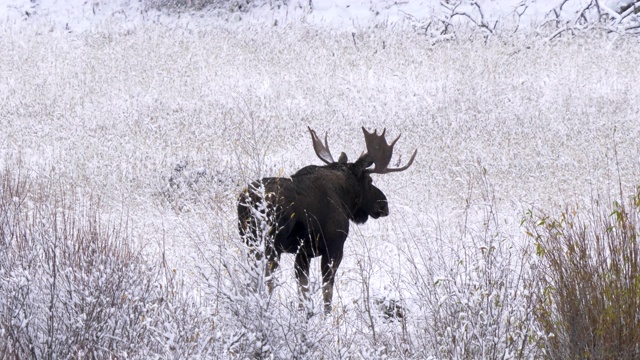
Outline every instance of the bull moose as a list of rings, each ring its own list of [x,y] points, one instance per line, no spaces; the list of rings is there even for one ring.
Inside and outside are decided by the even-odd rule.
[[[258,229],[264,229],[265,222],[258,218],[267,219],[267,243],[264,248],[266,263],[265,275],[269,293],[273,291],[272,273],[278,266],[281,253],[295,253],[295,269],[301,300],[307,299],[310,259],[321,255],[321,267],[323,283],[323,297],[325,312],[330,312],[336,272],[342,260],[344,244],[348,235],[350,220],[358,224],[364,224],[370,216],[375,219],[389,215],[387,199],[383,192],[372,184],[371,174],[382,174],[403,171],[411,166],[417,153],[417,148],[406,165],[398,168],[389,168],[394,146],[400,137],[388,144],[385,138],[386,128],[379,136],[376,131],[370,133],[362,127],[367,151],[354,162],[349,162],[345,153],[341,154],[337,162],[333,159],[325,136],[324,145],[313,130],[309,128],[315,153],[327,165],[321,166],[310,165],[299,170],[289,178],[281,177],[268,177],[252,183],[240,193],[237,207],[240,235],[250,248],[257,249]]]

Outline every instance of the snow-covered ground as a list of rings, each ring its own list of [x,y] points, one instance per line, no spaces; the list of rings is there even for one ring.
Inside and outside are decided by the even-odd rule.
[[[244,357],[262,351],[275,357],[378,358],[441,358],[460,357],[538,355],[535,340],[540,336],[520,291],[522,277],[530,276],[532,257],[519,257],[530,241],[520,224],[530,208],[558,214],[567,202],[580,209],[596,197],[608,204],[635,189],[640,171],[640,67],[638,38],[595,34],[546,43],[547,35],[532,30],[512,37],[486,38],[472,28],[460,31],[463,36],[435,44],[419,27],[448,8],[435,1],[359,1],[291,2],[279,8],[270,3],[230,15],[219,10],[174,14],[152,10],[137,1],[11,1],[0,8],[0,169],[18,169],[46,189],[59,188],[80,198],[99,197],[104,220],[128,218],[132,242],[145,245],[145,254],[158,264],[163,250],[168,267],[183,281],[182,296],[185,324],[152,323],[164,347],[156,352],[162,355]],[[318,164],[306,127],[327,133],[332,150],[357,157],[365,147],[360,127],[386,129],[393,136],[403,134],[395,149],[402,163],[417,148],[416,163],[406,172],[375,177],[374,182],[388,195],[391,216],[352,228],[338,277],[335,311],[331,321],[318,316],[307,321],[297,314],[291,257],[284,257],[272,306],[250,298],[239,300],[241,271],[233,260],[239,251],[235,214],[236,196],[248,181],[264,176],[287,175],[308,164]],[[512,19],[527,6],[521,25],[540,24],[558,3],[551,1],[479,1],[486,21]],[[391,322],[371,306],[383,299],[398,301],[408,313],[402,322]],[[319,265],[312,266],[312,289],[316,308],[320,309]],[[572,14],[587,2],[568,1],[563,11]],[[517,341],[531,342],[523,353],[517,353]],[[154,313],[143,316],[151,324]],[[485,256],[494,247],[498,255]]]
[[[243,1],[219,1],[228,4],[210,8],[205,11],[191,12],[183,12],[179,17],[156,11],[157,7],[152,5],[163,1],[105,0],[78,1],[74,0],[5,0],[0,6],[0,21],[18,22],[25,21],[43,21],[55,28],[79,32],[94,28],[102,23],[116,21],[135,26],[150,22],[205,24],[222,19],[234,21],[288,24],[302,21],[306,23],[342,29],[350,29],[382,23],[391,25],[408,21],[421,22],[448,12],[455,6],[460,13],[466,13],[478,20],[480,8],[487,23],[503,22],[510,23],[516,22],[525,27],[540,23],[547,19],[552,11],[556,10],[562,18],[571,19],[591,1],[581,0],[484,0],[476,1],[478,7],[467,1],[413,0],[407,1],[385,0],[376,1],[368,0],[333,0],[313,1],[303,0],[281,1],[248,1],[243,11],[238,11],[238,5]],[[614,11],[633,0],[608,0],[600,5]],[[199,0],[180,2],[198,4]],[[230,15],[228,9],[237,10]]]

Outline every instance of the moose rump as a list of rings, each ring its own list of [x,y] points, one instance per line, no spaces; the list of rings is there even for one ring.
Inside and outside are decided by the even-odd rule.
[[[240,194],[237,208],[240,234],[257,259],[262,257],[260,244],[264,243],[264,255],[266,259],[265,273],[269,292],[273,291],[272,273],[278,266],[281,253],[295,253],[295,272],[302,301],[306,299],[308,292],[310,259],[320,255],[323,284],[323,299],[326,312],[330,311],[335,275],[343,256],[344,244],[349,232],[349,222],[364,223],[371,217],[375,219],[389,215],[387,199],[383,192],[372,184],[371,174],[406,170],[413,161],[416,151],[405,168],[387,169],[395,140],[391,145],[387,145],[384,135],[370,134],[363,127],[368,152],[350,164],[344,152],[335,163],[326,143],[322,144],[313,130],[309,129],[316,154],[327,166],[310,165],[299,170],[289,178],[265,178],[253,182]],[[375,169],[369,168],[375,164]]]

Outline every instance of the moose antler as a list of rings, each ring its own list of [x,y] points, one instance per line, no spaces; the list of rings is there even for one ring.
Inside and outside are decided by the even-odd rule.
[[[362,128],[364,135],[366,144],[367,152],[373,161],[375,166],[371,173],[384,174],[386,173],[404,171],[411,166],[417,153],[417,148],[414,152],[409,161],[405,166],[398,168],[388,168],[388,165],[391,160],[393,152],[393,147],[400,137],[399,135],[391,144],[387,144],[385,137],[386,127],[379,136],[376,129],[373,133],[369,133],[363,126]]]
[[[318,157],[325,163],[330,164],[334,162],[333,158],[329,149],[327,141],[327,134],[325,134],[325,140],[323,145],[322,141],[318,137],[315,131],[308,127],[308,129],[311,135],[314,149]]]

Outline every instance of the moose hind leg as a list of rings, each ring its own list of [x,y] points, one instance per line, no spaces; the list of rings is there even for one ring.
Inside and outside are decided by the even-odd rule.
[[[298,284],[300,300],[300,310],[304,309],[304,304],[308,301],[309,283],[309,278],[310,260],[308,256],[304,251],[305,250],[300,249],[296,254],[295,263],[295,273]]]
[[[329,256],[323,255],[321,260],[321,264],[323,281],[323,293],[324,309],[327,314],[331,312],[332,306],[332,302],[334,282],[336,273],[341,261],[342,256],[337,256],[334,258],[330,258]]]
[[[268,291],[270,296],[273,292],[274,288],[274,283],[273,274],[279,266],[279,256],[273,255],[274,254],[267,256],[267,260],[265,266],[265,278]]]

